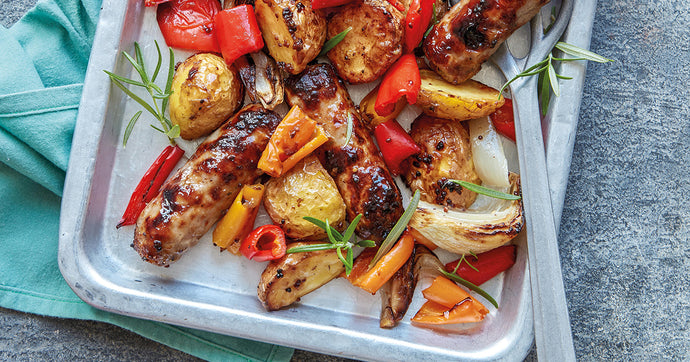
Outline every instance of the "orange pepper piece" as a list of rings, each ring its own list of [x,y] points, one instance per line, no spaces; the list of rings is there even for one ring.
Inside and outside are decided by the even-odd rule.
[[[484,316],[489,312],[485,306],[475,299],[467,292],[452,281],[443,276],[438,276],[429,287],[423,290],[424,297],[428,300],[420,309],[412,319],[412,322],[424,324],[451,324],[477,322],[483,320]]]
[[[328,137],[312,118],[303,112],[299,106],[294,106],[277,127],[272,136],[258,163],[258,168],[273,177],[278,177],[289,170],[302,159],[311,153],[328,140]]]
[[[390,251],[386,254],[370,269],[365,273],[356,279],[352,284],[373,294],[391,278],[405,263],[412,254],[414,247],[414,239],[410,233],[406,231],[400,238]]]
[[[228,210],[223,218],[218,223],[214,229],[212,239],[214,244],[231,252],[236,255],[240,255],[240,242],[253,230],[253,226],[261,203],[265,188],[260,184],[254,185],[245,185],[241,190]]]

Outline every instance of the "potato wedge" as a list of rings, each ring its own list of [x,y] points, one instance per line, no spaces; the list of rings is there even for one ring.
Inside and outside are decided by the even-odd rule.
[[[264,41],[270,55],[274,58],[281,69],[292,74],[298,74],[305,68],[308,63],[317,57],[326,38],[326,17],[319,11],[312,10],[311,0],[255,0],[255,7],[256,18],[263,35]]]
[[[328,56],[341,78],[352,84],[356,84],[370,82],[382,76],[385,72],[402,54],[402,49],[404,14],[396,9],[386,0],[366,0],[353,2],[340,8],[328,21],[328,39],[351,27],[353,28],[338,45],[328,52]]]
[[[298,301],[301,297],[324,285],[341,274],[345,269],[335,250],[327,250],[290,254],[286,254],[283,258],[270,262],[262,274],[258,287],[258,296],[265,308],[270,311],[277,310]],[[288,244],[288,249],[295,246],[310,244],[306,242]]]
[[[327,237],[325,231],[302,218],[306,216],[314,217],[321,220],[328,219],[330,224],[339,229],[343,225],[346,215],[346,207],[333,179],[322,166],[316,156],[312,155],[303,160],[281,177],[271,179],[266,185],[266,192],[264,198],[264,206],[271,220],[282,227],[288,237],[294,239],[318,239]]]
[[[421,88],[415,105],[419,106],[425,114],[437,117],[458,121],[473,119],[489,115],[502,106],[505,101],[504,97],[499,97],[499,91],[476,81],[472,80],[456,85],[447,82],[432,70],[420,70],[421,82]]]

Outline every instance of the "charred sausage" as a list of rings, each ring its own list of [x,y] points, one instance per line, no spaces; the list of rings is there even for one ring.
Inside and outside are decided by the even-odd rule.
[[[147,204],[137,221],[132,247],[139,253],[143,260],[161,266],[167,266],[171,262],[177,260],[184,251],[198,242],[199,238],[204,235],[230,205],[244,184],[253,183],[262,173],[256,167],[261,154],[274,130],[280,121],[280,117],[276,113],[267,110],[258,105],[250,105],[241,110],[206,139],[198,148],[187,163],[170,179],[164,184],[156,198]]]
[[[424,52],[432,68],[442,76],[446,81],[456,84],[463,82],[476,74],[481,68],[481,64],[485,61],[496,51],[498,46],[516,30],[529,21],[550,0],[462,0],[454,6],[450,10],[432,30],[425,40],[423,46]]]
[[[310,65],[302,74],[287,78],[285,88],[288,102],[291,106],[298,105],[323,128],[330,140],[318,149],[317,154],[322,164],[335,181],[347,207],[348,221],[362,213],[363,217],[357,227],[357,232],[360,237],[379,241],[383,240],[403,212],[401,194],[374,143],[363,124],[359,114],[351,100],[343,83],[337,76],[332,66],[327,64]],[[348,114],[352,114],[353,130],[350,142],[346,145]]]

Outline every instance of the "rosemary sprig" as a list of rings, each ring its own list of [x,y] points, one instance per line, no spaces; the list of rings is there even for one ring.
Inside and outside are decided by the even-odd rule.
[[[321,56],[326,54],[327,53],[345,38],[345,37],[352,29],[352,27],[348,27],[348,28],[333,37],[327,41],[326,42],[323,46],[321,51],[318,56]]]
[[[462,255],[455,267],[453,273],[457,274],[457,271],[463,261],[472,269],[477,272],[479,272],[479,270],[468,261],[466,257],[466,254],[462,254]],[[472,253],[473,256],[478,259],[474,253]]]
[[[438,269],[443,275],[452,280],[461,284],[470,289],[474,291],[483,297],[491,303],[498,309],[498,304],[494,298],[485,291],[478,286],[468,281],[454,273],[450,273],[441,268]]]
[[[353,253],[352,249],[354,246],[367,247],[372,247],[376,245],[374,241],[368,240],[362,240],[358,242],[353,242],[349,240],[353,237],[357,225],[362,217],[360,213],[350,224],[346,230],[342,234],[330,225],[328,219],[324,221],[311,217],[304,217],[304,219],[312,223],[326,231],[329,243],[323,243],[292,247],[285,252],[287,253],[309,252],[314,251],[335,249],[338,256],[345,267],[346,271],[346,275],[350,276],[353,266]],[[342,254],[345,249],[345,255]]]
[[[124,50],[123,55],[136,71],[139,75],[140,81],[126,78],[105,70],[103,71],[110,77],[111,81],[127,95],[138,103],[159,121],[161,128],[151,125],[151,127],[167,136],[171,144],[175,144],[174,139],[180,136],[180,129],[178,125],[173,125],[171,121],[165,116],[165,111],[169,102],[169,98],[172,93],[171,89],[174,72],[174,54],[172,48],[169,48],[169,59],[168,74],[165,89],[163,90],[155,83],[160,71],[162,63],[162,56],[160,48],[157,42],[155,42],[158,56],[154,72],[150,77],[146,72],[146,68],[140,46],[135,41],[135,56],[134,58]],[[139,119],[143,111],[137,111],[127,124],[123,138],[123,146],[126,146],[127,142],[136,123]],[[151,103],[148,103],[128,89],[125,84],[145,88],[151,97]]]
[[[466,181],[450,179],[446,183],[454,183],[459,185],[467,189],[476,193],[495,198],[506,200],[520,200],[521,196],[505,193],[472,183]]]
[[[379,249],[370,263],[369,268],[373,267],[393,246],[400,236],[404,231],[417,208],[421,195],[419,190],[416,190],[408,206],[382,243]]]
[[[615,61],[592,52],[564,42],[558,42],[554,47],[569,55],[575,56],[575,58],[562,58],[554,57],[552,52],[547,58],[537,63],[518,74],[503,85],[499,93],[500,94],[513,82],[519,78],[531,76],[538,74],[538,95],[540,103],[542,115],[546,115],[548,108],[551,94],[551,90],[555,96],[559,96],[560,92],[559,79],[573,79],[559,74],[555,70],[554,61],[564,62],[568,61],[587,60],[602,63],[612,62]]]

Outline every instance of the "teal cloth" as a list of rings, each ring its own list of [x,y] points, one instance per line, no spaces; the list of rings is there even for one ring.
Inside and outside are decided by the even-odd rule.
[[[60,274],[57,262],[58,229],[60,210],[60,201],[82,86],[102,0],[41,0],[23,19],[9,29],[0,26],[0,174],[0,251],[0,306],[25,312],[58,317],[96,320],[114,324],[156,341],[208,360],[287,361],[292,357],[293,349],[113,314],[96,309],[81,301],[71,290]]]

